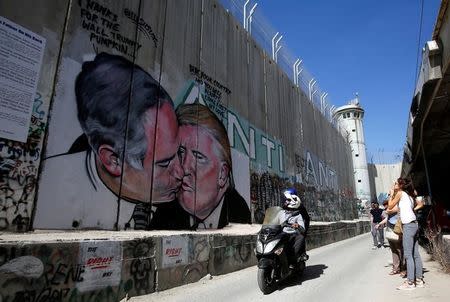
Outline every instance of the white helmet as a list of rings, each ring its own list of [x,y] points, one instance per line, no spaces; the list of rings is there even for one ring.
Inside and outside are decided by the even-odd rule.
[[[296,193],[297,193],[295,189],[288,189],[283,192],[286,202],[286,207],[290,209],[297,209],[300,207],[301,201],[299,197],[298,197]]]

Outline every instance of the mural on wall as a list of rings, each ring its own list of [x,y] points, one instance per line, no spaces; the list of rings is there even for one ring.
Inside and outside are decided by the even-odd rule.
[[[197,103],[181,105],[175,110],[171,97],[148,73],[122,56],[101,53],[92,61],[85,62],[75,82],[75,91],[79,123],[84,133],[74,141],[68,152],[46,159],[42,176],[35,219],[35,228],[114,228],[118,217],[98,210],[106,208],[118,208],[120,229],[172,229],[221,228],[230,222],[251,223],[250,208],[234,187],[232,177],[232,166],[231,151],[226,129],[222,123],[207,106]],[[53,214],[55,205],[66,213],[57,217]],[[65,171],[64,175],[60,180],[61,167],[73,167]]]

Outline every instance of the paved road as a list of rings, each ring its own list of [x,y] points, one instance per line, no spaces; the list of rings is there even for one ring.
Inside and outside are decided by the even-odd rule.
[[[369,233],[309,251],[310,257],[303,278],[284,283],[280,289],[269,295],[263,295],[259,290],[256,279],[256,266],[222,276],[215,276],[211,279],[205,278],[196,283],[179,287],[169,290],[144,296],[132,298],[131,302],[170,301],[226,301],[230,302],[245,301],[277,301],[281,302],[296,301],[330,301],[334,302],[345,301],[378,301],[389,302],[416,301],[439,302],[450,301],[450,276],[440,272],[438,264],[430,259],[422,249],[422,256],[424,263],[426,287],[416,289],[412,291],[399,291],[394,288],[404,280],[397,276],[389,276],[391,256],[389,248],[383,248],[376,250],[371,250],[371,237]]]

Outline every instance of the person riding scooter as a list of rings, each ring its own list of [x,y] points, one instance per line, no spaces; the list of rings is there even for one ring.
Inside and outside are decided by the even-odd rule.
[[[284,210],[279,213],[279,221],[281,221],[283,226],[283,232],[290,235],[290,237],[288,241],[293,253],[291,252],[290,262],[299,261],[305,261],[309,259],[309,257],[306,253],[305,238],[309,227],[310,219],[305,207],[302,204],[300,199],[297,194],[296,190],[291,188],[283,191],[283,197],[285,200],[283,208]]]

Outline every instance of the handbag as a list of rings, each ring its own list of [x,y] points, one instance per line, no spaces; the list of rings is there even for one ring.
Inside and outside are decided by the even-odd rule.
[[[388,226],[386,228],[385,234],[385,238],[392,241],[398,241],[399,239],[399,234],[398,236],[395,232],[394,234],[393,228],[392,228]]]
[[[394,233],[398,235],[402,235],[403,231],[402,227],[402,223],[400,218],[400,216],[397,220],[393,230]]]

